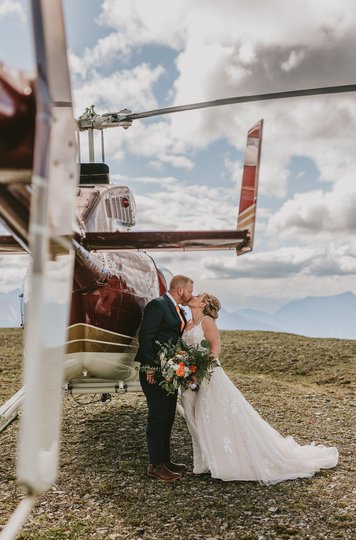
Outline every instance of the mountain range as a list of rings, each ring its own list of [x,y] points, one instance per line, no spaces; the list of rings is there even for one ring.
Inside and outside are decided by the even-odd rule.
[[[295,333],[310,337],[329,337],[343,339],[356,339],[356,295],[350,292],[346,292],[338,295],[322,297],[308,297],[287,303],[272,314],[264,311],[249,309],[243,309],[232,313],[222,308],[219,314],[218,325],[221,330],[252,330]],[[0,327],[19,327],[21,323],[21,291],[17,289],[7,293],[0,293]]]
[[[287,303],[272,314],[257,310],[245,309],[230,313],[223,309],[220,311],[218,322],[221,329],[259,330],[294,333],[310,337],[326,337],[344,339],[356,339],[356,295],[350,292],[346,292],[338,295],[322,297],[308,297]]]

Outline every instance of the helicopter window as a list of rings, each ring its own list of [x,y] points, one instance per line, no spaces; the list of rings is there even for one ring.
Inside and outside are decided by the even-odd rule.
[[[113,200],[113,201],[116,205],[115,207],[115,211],[114,213],[116,218],[120,219],[122,218],[120,208],[120,199],[119,197],[115,197]]]
[[[105,197],[103,202],[104,204],[105,218],[110,221],[109,227],[115,229],[115,230],[121,227],[132,227],[135,223],[135,204],[133,199],[132,199],[128,190],[124,188],[115,188],[116,193],[113,193],[114,189]]]
[[[129,201],[127,197],[123,197],[119,196],[121,197],[112,197],[111,200],[111,209],[112,215],[111,214],[110,216],[108,212],[108,217],[113,217],[117,219],[119,219],[123,221],[127,221],[130,216],[130,211],[125,209],[129,206]]]
[[[112,214],[111,208],[110,199],[105,199],[106,213],[108,218],[112,218],[113,217]]]

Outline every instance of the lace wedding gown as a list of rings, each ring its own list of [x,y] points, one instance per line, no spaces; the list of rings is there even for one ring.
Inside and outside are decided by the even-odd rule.
[[[338,448],[312,444],[300,447],[291,436],[285,438],[266,422],[249,403],[224,372],[223,368],[220,366],[215,368],[210,381],[204,379],[197,393],[187,389],[181,397],[188,428],[192,437],[194,464],[193,472],[198,474],[210,471],[212,477],[224,480],[257,481],[271,484],[302,477],[310,477],[322,468],[333,468],[338,462]],[[201,323],[183,333],[183,340],[189,345],[198,346],[205,337]]]

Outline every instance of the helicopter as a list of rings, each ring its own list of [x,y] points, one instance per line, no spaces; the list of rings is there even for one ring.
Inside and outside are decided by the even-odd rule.
[[[110,183],[108,165],[94,162],[95,152],[93,134],[94,128],[101,131],[112,124],[127,129],[133,121],[113,114],[97,115],[93,106],[88,108],[77,121],[78,131],[88,131],[89,147],[89,163],[79,163],[79,181],[75,194],[75,223],[76,231],[72,239],[74,262],[72,295],[64,367],[64,376],[67,390],[72,393],[94,393],[122,390],[137,390],[137,370],[134,366],[134,359],[137,348],[136,336],[141,320],[143,310],[148,301],[164,293],[167,289],[167,282],[163,271],[159,269],[146,251],[179,250],[190,251],[235,249],[238,255],[252,251],[256,211],[259,166],[261,154],[263,119],[248,131],[237,230],[207,231],[166,231],[132,232],[136,219],[136,207],[133,193],[128,187]],[[0,236],[0,249],[2,253],[31,252],[28,232],[23,225],[29,222],[30,201],[34,187],[22,179],[22,183],[10,182],[3,186],[1,218],[12,232],[12,236]],[[33,112],[36,105],[25,96],[19,96],[3,74],[3,81],[8,87],[8,94],[17,104],[17,109],[26,108]],[[62,248],[58,242],[53,252],[54,256],[60,255]],[[102,154],[104,154],[104,141],[102,137]],[[25,297],[29,296],[25,284]],[[78,138],[78,149],[80,154],[80,142]],[[125,109],[125,115],[131,112]]]
[[[0,253],[26,252],[32,255],[32,261],[26,293],[28,300],[26,310],[24,376],[25,387],[0,408],[0,414],[7,426],[22,406],[17,472],[19,483],[24,486],[27,494],[1,537],[14,537],[34,505],[37,497],[51,486],[57,476],[63,383],[66,390],[73,394],[93,393],[105,395],[139,389],[134,361],[137,344],[137,333],[145,304],[168,289],[163,271],[146,252],[168,250],[235,250],[237,255],[246,254],[253,249],[263,125],[262,119],[248,130],[237,225],[234,229],[218,231],[133,231],[136,214],[134,197],[129,187],[110,184],[109,169],[105,163],[94,163],[94,132],[116,127],[128,129],[135,120],[199,109],[286,98],[355,91],[356,85],[314,88],[228,98],[137,113],[126,110],[99,114],[90,106],[78,119],[74,119],[66,51],[65,31],[61,1],[32,0],[33,29],[38,73],[35,79],[2,67],[0,73],[0,217],[12,235],[0,237]],[[78,133],[88,133],[89,161],[78,165]]]

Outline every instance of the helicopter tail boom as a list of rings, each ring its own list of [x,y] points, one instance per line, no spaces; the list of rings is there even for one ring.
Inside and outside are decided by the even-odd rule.
[[[82,241],[83,246],[89,251],[94,250],[110,250],[159,251],[163,250],[178,251],[213,250],[232,250],[230,249],[242,250],[247,244],[249,240],[249,232],[247,229],[242,231],[231,230],[197,231],[158,231],[136,232],[94,233],[87,233],[85,237]]]

